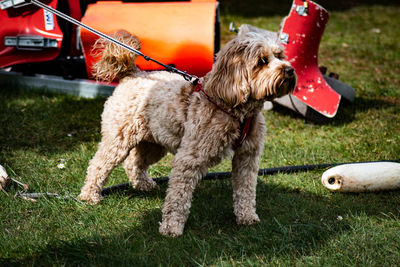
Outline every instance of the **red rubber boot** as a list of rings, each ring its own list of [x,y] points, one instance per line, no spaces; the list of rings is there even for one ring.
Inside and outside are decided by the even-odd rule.
[[[281,33],[281,38],[282,44],[286,47],[285,53],[296,72],[298,77],[297,85],[293,95],[300,100],[318,112],[329,118],[334,117],[338,109],[341,96],[328,85],[318,67],[318,52],[320,41],[329,17],[328,13],[324,8],[313,2],[308,0],[294,0],[291,10],[287,18],[283,22]]]

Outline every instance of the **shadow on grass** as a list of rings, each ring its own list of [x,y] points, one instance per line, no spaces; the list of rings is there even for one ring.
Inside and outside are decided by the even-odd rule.
[[[384,217],[384,214],[391,214],[395,219],[400,217],[399,205],[387,205],[398,192],[374,193],[374,205],[370,205],[371,194],[335,194],[330,197],[325,197],[298,189],[291,189],[269,182],[260,182],[258,187],[257,204],[258,213],[262,221],[260,224],[251,226],[237,226],[232,212],[231,189],[230,180],[202,182],[195,193],[190,215],[183,236],[178,238],[165,238],[158,234],[158,223],[161,218],[161,210],[155,208],[143,214],[140,225],[120,232],[115,231],[105,235],[96,234],[97,229],[93,229],[93,235],[86,238],[62,241],[55,240],[44,249],[33,253],[33,257],[12,260],[4,258],[2,263],[33,264],[102,265],[115,266],[124,265],[144,266],[167,265],[180,266],[224,263],[253,261],[260,263],[260,259],[265,263],[272,259],[283,258],[296,258],[314,254],[328,242],[351,230],[350,223],[346,215],[356,216],[362,214],[369,216]],[[138,198],[142,194],[128,190],[122,194],[135,194]],[[165,195],[165,185],[162,191],[154,194]],[[107,198],[103,201],[104,208],[107,208]],[[344,220],[337,220],[338,215],[343,216]],[[92,216],[90,209],[87,216]]]
[[[100,117],[105,99],[101,98],[93,99],[87,99],[55,94],[35,92],[22,89],[17,90],[13,88],[0,88],[0,125],[0,146],[4,150],[33,149],[43,153],[55,153],[73,150],[75,146],[88,141],[95,141],[100,139]]]
[[[223,14],[228,14],[246,17],[271,16],[286,16],[289,12],[293,1],[289,0],[280,1],[270,0],[250,0],[246,1],[234,0],[225,0],[221,2],[221,9]],[[399,6],[400,2],[396,0],[384,0],[380,1],[374,0],[339,0],[335,1],[327,0],[316,0],[317,3],[329,11],[341,11],[350,9],[359,6],[381,5],[382,6]]]
[[[215,264],[220,262],[243,261],[251,260],[257,263],[259,256],[265,262],[282,257],[291,258],[308,255],[321,249],[331,240],[344,233],[351,230],[351,222],[336,220],[339,215],[343,217],[364,214],[368,216],[382,217],[386,214],[391,214],[396,218],[400,218],[399,204],[392,200],[398,192],[370,194],[337,194],[327,197],[308,192],[301,188],[295,189],[289,188],[269,182],[260,182],[258,187],[257,204],[258,214],[263,222],[253,226],[237,226],[232,212],[231,187],[230,181],[214,181],[201,183],[195,193],[190,216],[187,223],[185,233],[182,237],[174,239],[162,237],[158,233],[158,223],[161,218],[160,208],[152,207],[142,213],[139,224],[126,227],[120,231],[104,229],[102,224],[96,225],[92,235],[76,239],[67,239],[62,241],[55,236],[53,241],[30,253],[34,256],[17,259],[1,259],[0,264],[36,265],[144,265],[149,266],[161,264],[178,266],[200,264]],[[89,100],[57,95],[10,92],[3,90],[0,94],[0,123],[7,126],[0,129],[0,146],[9,149],[23,149],[27,147],[39,150],[42,153],[48,152],[55,153],[68,151],[80,143],[99,140],[100,113],[103,107],[104,99]],[[358,98],[354,104],[348,106],[349,113],[361,112],[365,110],[392,107],[393,103],[381,100]],[[89,208],[82,216],[89,220],[99,215],[98,210]],[[101,205],[102,209],[115,209],[106,198]],[[141,193],[130,190],[123,193],[140,198]],[[165,185],[160,192],[151,193],[149,198],[165,194]],[[372,197],[375,205],[370,205]],[[125,220],[124,225],[131,223]],[[341,123],[347,122],[343,118]],[[69,139],[70,132],[73,138]],[[122,222],[116,221],[116,225]]]
[[[356,113],[365,112],[369,110],[373,110],[389,108],[396,106],[397,104],[388,100],[369,98],[361,97],[357,97],[353,103],[347,102],[341,102],[337,113],[335,117],[331,119],[329,118],[325,118],[321,115],[318,116],[318,121],[308,120],[298,113],[287,108],[279,105],[274,105],[274,111],[287,116],[291,117],[295,119],[304,119],[305,123],[322,124],[329,124],[337,126],[343,125],[349,123],[353,121]]]

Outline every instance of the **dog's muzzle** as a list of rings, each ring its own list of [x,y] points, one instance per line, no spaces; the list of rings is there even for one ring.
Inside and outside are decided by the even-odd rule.
[[[287,94],[289,94],[293,92],[295,88],[297,80],[297,77],[293,67],[289,66],[286,66],[284,70],[283,80],[281,85],[277,93],[277,97],[281,97]]]
[[[287,67],[285,67],[284,72],[285,78],[289,79],[294,77],[295,74],[294,69],[293,67],[289,66]]]
[[[273,99],[278,98],[293,92],[296,86],[297,78],[294,68],[287,64],[283,64],[280,68],[276,73],[271,79],[272,83],[270,84],[271,88],[266,88],[266,94],[264,100],[268,101],[272,101]]]

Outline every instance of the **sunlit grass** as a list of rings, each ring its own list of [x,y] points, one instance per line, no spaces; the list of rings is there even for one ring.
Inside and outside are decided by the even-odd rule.
[[[16,183],[8,187],[8,197],[0,191],[0,265],[116,265],[147,266],[162,265],[183,266],[190,265],[245,266],[250,265],[305,266],[314,265],[337,266],[396,266],[400,260],[400,191],[354,194],[333,194],[326,190],[319,181],[323,169],[295,174],[278,174],[258,178],[257,210],[262,222],[258,225],[241,227],[236,225],[232,209],[232,192],[230,180],[202,182],[196,189],[190,215],[183,236],[175,239],[165,238],[157,233],[166,185],[161,185],[161,190],[149,193],[142,193],[132,189],[111,194],[100,205],[90,206],[72,199],[44,198],[34,202],[13,196],[21,189]],[[369,6],[365,5],[331,12],[331,17],[320,46],[319,63],[339,74],[341,79],[355,88],[357,95],[354,103],[341,106],[337,117],[327,124],[319,125],[308,122],[299,116],[281,109],[264,113],[268,129],[265,147],[260,164],[260,168],[316,163],[400,159],[400,29],[400,6]],[[0,162],[12,176],[29,185],[31,192],[56,192],[60,195],[76,197],[83,183],[88,162],[95,152],[100,136],[100,120],[104,99],[84,99],[76,97],[2,87],[0,91]],[[231,19],[238,25],[245,23],[276,31],[282,17],[279,12],[268,16],[249,16],[247,11],[241,15],[234,11],[222,14],[222,41],[228,40],[233,34],[227,31]],[[149,169],[151,177],[168,176],[173,156],[169,155]],[[128,182],[124,170],[120,167],[113,171],[107,186]],[[230,161],[225,161],[209,171],[230,171]],[[61,162],[66,163],[63,170],[56,166]]]

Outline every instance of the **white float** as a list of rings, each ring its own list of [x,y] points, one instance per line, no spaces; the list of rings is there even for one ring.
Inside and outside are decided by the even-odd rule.
[[[332,191],[347,192],[363,192],[368,191],[391,190],[400,188],[400,163],[392,162],[373,162],[369,163],[357,163],[340,165],[329,169],[323,173],[321,180],[323,185],[328,189]]]
[[[9,181],[9,177],[5,169],[1,164],[0,166],[0,189],[4,189],[4,188]]]

